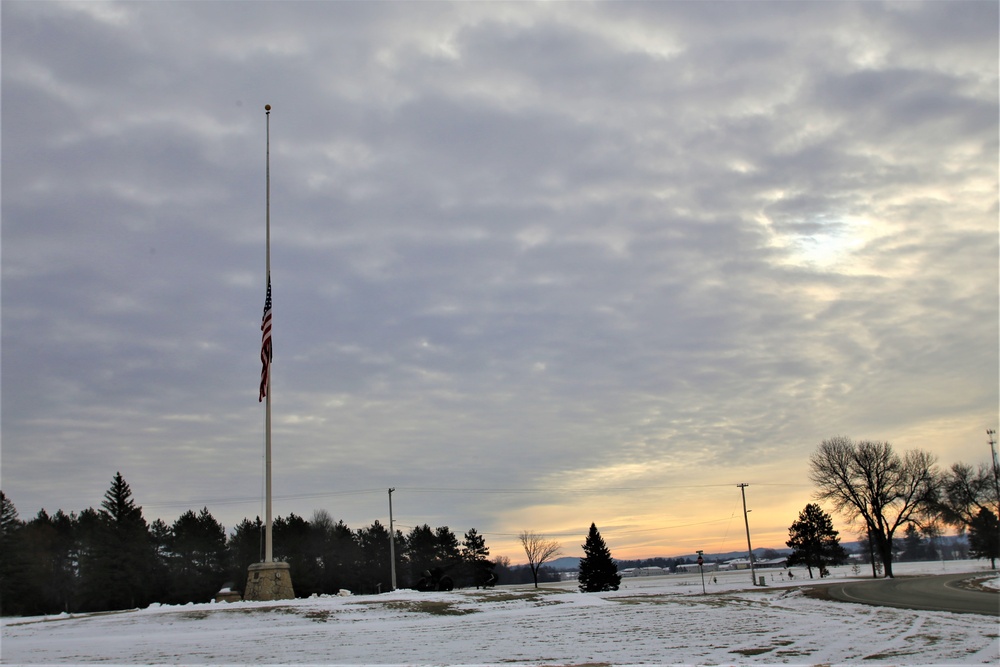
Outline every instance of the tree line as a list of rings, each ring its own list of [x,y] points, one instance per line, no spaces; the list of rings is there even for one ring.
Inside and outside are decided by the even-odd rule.
[[[114,478],[99,508],[68,514],[60,510],[51,515],[42,509],[33,519],[22,522],[12,501],[0,491],[0,613],[7,615],[32,615],[142,608],[152,603],[179,604],[210,601],[225,585],[242,592],[249,565],[261,561],[263,523],[259,517],[239,523],[228,537],[225,529],[206,508],[187,511],[169,525],[159,518],[148,524],[120,472]],[[290,563],[295,597],[338,593],[342,588],[360,594],[391,591],[389,530],[377,520],[367,528],[352,530],[342,521],[334,521],[326,510],[317,510],[309,521],[293,513],[273,520],[274,558]],[[460,539],[446,526],[434,528],[422,524],[405,533],[395,530],[397,586],[414,589],[432,570],[458,587],[522,581],[526,574],[503,558],[491,560],[485,538],[472,528]]]
[[[0,490],[0,613],[27,615],[136,608],[155,602],[174,604],[209,601],[225,585],[242,591],[248,566],[261,560],[263,526],[260,518],[242,520],[230,536],[206,509],[185,512],[171,526],[159,519],[148,525],[121,473],[117,473],[98,510],[91,508],[75,514],[41,512],[29,521],[21,521],[14,505]],[[932,455],[919,449],[898,454],[889,443],[838,437],[823,441],[810,460],[810,476],[817,488],[816,499],[829,501],[858,531],[876,574],[893,577],[892,565],[899,555],[915,559],[929,556],[919,536],[937,536],[949,525],[968,536],[970,556],[990,559],[993,568],[1000,552],[1000,482],[995,469],[958,463],[940,472]],[[344,589],[361,594],[389,591],[392,587],[389,530],[379,522],[356,531],[319,509],[309,521],[294,514],[273,521],[274,558],[290,563],[295,595],[334,594]],[[559,576],[543,565],[560,552],[559,544],[527,530],[519,536],[529,562],[525,568],[512,567],[505,556],[491,560],[484,538],[471,528],[460,540],[448,527],[414,526],[407,535],[395,530],[397,586],[418,589],[446,578],[456,586],[553,581]],[[789,529],[790,564],[802,564],[820,571],[847,558],[828,514],[818,505],[809,503]],[[581,569],[581,590],[602,590],[617,584],[606,545],[592,524]]]

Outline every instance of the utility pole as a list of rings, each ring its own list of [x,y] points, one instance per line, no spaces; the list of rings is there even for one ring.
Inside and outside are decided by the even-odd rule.
[[[753,557],[748,520],[748,512],[746,507],[745,488],[750,485],[745,483],[741,483],[737,485],[741,490],[746,531],[748,550],[748,554],[753,585],[757,585]]]
[[[397,587],[395,558],[394,535],[394,528],[392,506],[392,494],[395,489],[393,488],[388,488],[389,504],[389,517],[390,549],[391,575],[391,590],[395,591]]]
[[[988,428],[987,433],[991,450],[991,454],[994,476],[994,483],[996,495],[997,507],[997,512],[1000,513],[1000,471],[998,471],[998,466],[997,455],[995,447],[996,443],[996,430]]]
[[[703,565],[704,561],[703,556],[703,550],[697,550],[698,557],[697,560],[698,565],[701,576],[701,580],[703,591],[703,595],[706,594],[706,590],[704,576]]]

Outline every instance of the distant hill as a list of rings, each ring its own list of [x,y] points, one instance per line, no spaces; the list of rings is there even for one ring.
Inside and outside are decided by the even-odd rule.
[[[576,557],[562,557],[549,562],[551,563],[546,563],[546,567],[556,571],[575,571],[579,569],[579,564],[582,558]]]
[[[561,557],[545,564],[545,567],[555,571],[578,571],[581,557]],[[705,560],[711,562],[717,561],[722,562],[746,556],[746,551],[738,551],[704,554]],[[939,546],[947,547],[967,544],[966,536],[955,535],[937,537]],[[762,547],[754,549],[755,556],[760,560],[764,551],[772,551],[782,555],[791,554],[791,548],[771,549]],[[859,542],[842,542],[841,545],[850,553],[858,553],[861,547]],[[662,557],[669,560],[675,559],[695,561],[697,557],[696,553]],[[650,560],[655,557],[640,559],[615,559],[618,560]]]
[[[579,569],[580,557],[561,557],[545,564],[545,567],[549,568],[555,571],[575,571]],[[723,561],[741,557],[746,555],[745,551],[730,552],[715,554],[704,554],[704,558],[709,561]],[[695,561],[697,557],[696,553],[686,555],[662,557],[668,560],[676,559],[681,560],[690,559],[688,560]],[[789,548],[772,550],[784,555],[791,552]],[[754,549],[755,556],[756,554],[759,558],[765,549]],[[655,557],[640,559],[615,559],[616,561],[625,560],[650,560]]]

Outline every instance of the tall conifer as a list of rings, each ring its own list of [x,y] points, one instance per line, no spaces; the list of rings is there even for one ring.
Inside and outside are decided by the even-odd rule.
[[[810,503],[800,512],[798,520],[793,523],[789,529],[789,539],[785,544],[794,550],[787,560],[789,566],[799,564],[806,565],[810,578],[813,578],[812,568],[818,568],[821,576],[827,574],[826,565],[843,563],[848,556],[839,542],[838,532],[834,529],[831,517],[818,505]]]
[[[132,608],[150,603],[148,581],[155,562],[155,552],[141,508],[134,503],[130,487],[119,472],[114,478],[101,504],[101,509],[92,516],[81,514],[81,521],[87,520],[90,542],[81,557],[80,567],[83,593],[82,607],[87,610],[104,610]]]
[[[583,548],[585,556],[580,562],[579,571],[579,588],[581,592],[598,592],[618,589],[621,578],[617,571],[617,566],[612,558],[610,551],[594,523],[592,523]]]

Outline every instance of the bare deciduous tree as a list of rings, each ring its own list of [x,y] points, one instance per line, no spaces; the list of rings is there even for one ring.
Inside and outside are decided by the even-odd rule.
[[[520,533],[519,538],[524,549],[532,575],[535,588],[538,588],[538,573],[543,564],[561,553],[561,545],[556,541],[547,539],[533,532],[524,530]]]
[[[944,521],[963,530],[975,520],[980,510],[1000,511],[1000,500],[996,496],[993,473],[986,465],[980,464],[977,469],[963,463],[956,463],[942,476],[941,491],[938,507]]]
[[[823,442],[811,458],[811,479],[818,487],[817,498],[832,501],[835,509],[851,521],[863,523],[877,549],[886,577],[892,577],[892,538],[898,528],[908,523],[917,523],[921,516],[932,511],[937,487],[933,455],[920,450],[911,450],[900,456],[888,442],[856,441],[840,436]]]

